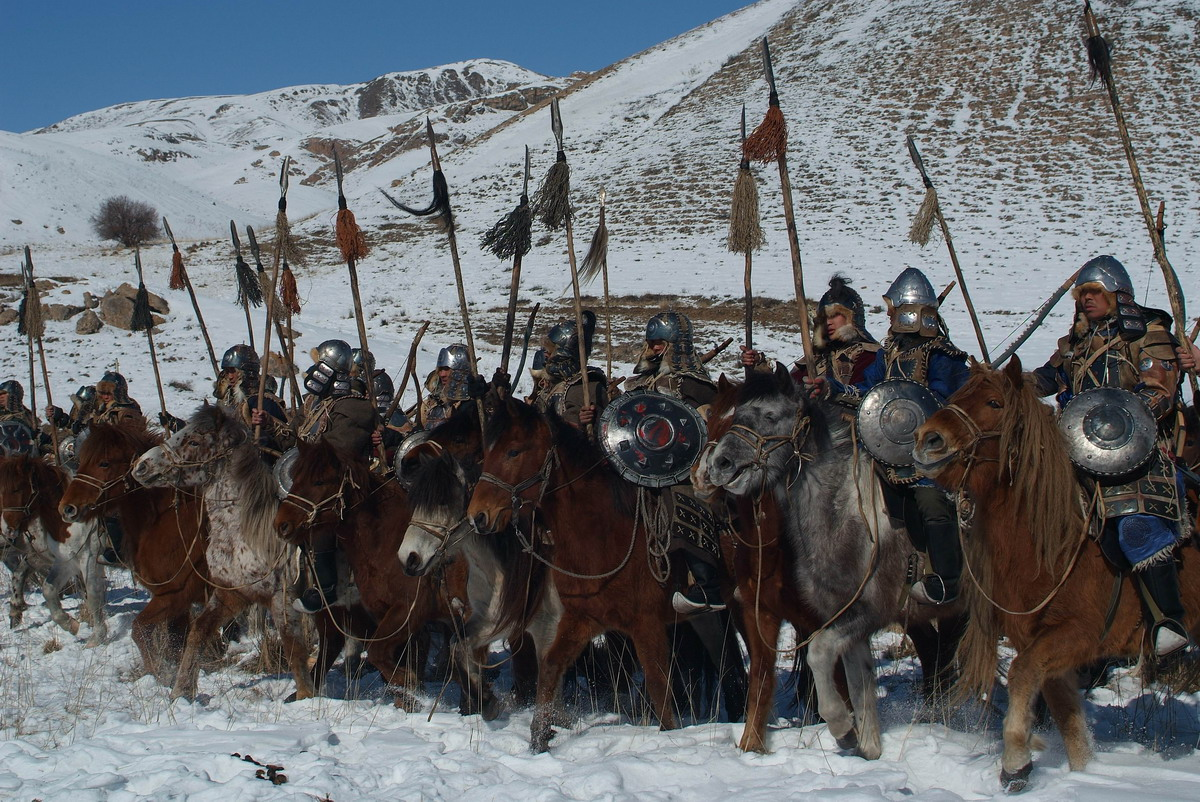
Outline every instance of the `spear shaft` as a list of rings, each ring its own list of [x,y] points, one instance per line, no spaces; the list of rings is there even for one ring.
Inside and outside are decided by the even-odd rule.
[[[29,331],[37,349],[43,380],[47,406],[53,406],[52,394],[43,339],[41,332]],[[27,293],[27,303],[36,303],[40,305],[40,294],[36,287],[33,271],[33,266],[30,248],[26,245],[25,252],[28,288]],[[30,354],[31,382],[30,399],[31,409],[36,427],[38,421],[37,406],[33,383],[32,349]],[[50,428],[54,455],[57,460],[59,444],[57,427],[51,421]]]
[[[277,342],[282,356],[287,362],[284,368],[288,370],[289,387],[294,406],[300,395],[299,387],[294,364],[292,360],[292,351],[284,334],[283,327],[278,315],[278,309],[276,305],[280,303],[277,297],[277,286],[268,298],[268,319],[272,321]],[[260,278],[265,278],[266,272],[262,262],[260,249],[253,228],[247,224],[246,230],[250,243],[251,251],[256,263],[256,270]],[[264,374],[269,364],[270,352],[269,339],[263,357],[262,369]],[[273,276],[277,277],[281,261],[277,258],[272,270]]]
[[[276,242],[273,263],[270,294],[266,299],[266,325],[264,335],[265,350],[260,368],[257,402],[257,410],[262,414],[266,391],[267,373],[269,363],[270,329],[277,302],[276,298],[281,261],[287,247],[287,242]],[[290,156],[285,156],[282,163],[280,178],[280,199],[278,205],[281,211],[286,209],[286,196],[289,178]],[[289,371],[292,382],[291,386],[294,398],[298,388],[289,354]],[[262,423],[255,425],[254,435],[256,444],[261,439]],[[248,228],[252,244],[257,245],[252,231]],[[284,348],[284,342],[280,333],[280,348]],[[236,242],[236,230],[234,236]]]
[[[536,317],[540,309],[540,302],[535,304],[529,315],[524,332],[523,343],[521,357],[516,373],[516,377],[511,384],[514,392],[522,378],[528,352],[528,349]]]
[[[157,391],[160,402],[160,408],[164,416],[167,414],[164,392],[159,369],[153,335],[153,320],[145,329]],[[140,258],[140,248],[135,248],[135,266],[139,283],[139,293],[144,287],[143,269]]]
[[[238,281],[239,291],[245,316],[248,340],[251,349],[257,351],[253,331],[253,327],[250,312],[250,299],[248,294],[241,289],[241,277],[243,265],[248,271],[249,267],[242,256],[241,244],[235,221],[231,220],[230,225],[231,236],[235,251],[236,258],[235,277]]]
[[[511,275],[509,299],[505,325],[505,330],[500,367],[501,372],[507,374],[509,367],[515,329],[516,306],[518,298],[523,255],[522,249],[518,247],[515,251]],[[523,179],[523,187],[518,206],[527,206],[529,202],[528,191],[531,165],[529,149],[526,145]]]
[[[189,276],[184,265],[180,272],[185,287],[189,295],[192,306],[197,318],[210,360],[214,376],[219,374],[218,362],[215,356],[215,352]],[[180,265],[182,265],[182,255],[165,215],[162,219],[164,229],[171,243],[173,254],[179,254]]]

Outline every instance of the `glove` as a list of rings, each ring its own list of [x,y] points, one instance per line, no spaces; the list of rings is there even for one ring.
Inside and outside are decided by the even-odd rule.
[[[70,425],[71,421],[69,416],[60,408],[53,405],[48,405],[45,410],[46,418],[55,426],[59,428],[65,428]]]
[[[468,395],[472,398],[478,399],[486,395],[490,387],[489,383],[481,376],[473,375],[467,379],[467,385]]]

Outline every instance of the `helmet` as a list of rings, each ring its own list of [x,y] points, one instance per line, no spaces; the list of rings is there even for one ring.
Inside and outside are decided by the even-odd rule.
[[[672,311],[656,314],[647,322],[645,339],[648,341],[661,340],[676,344],[685,333],[690,345],[691,331],[690,320],[683,314]]]
[[[352,350],[348,343],[342,340],[332,339],[323,342],[311,352],[315,363],[305,373],[304,388],[318,397],[348,394],[351,390],[349,373],[352,363]]]
[[[538,348],[534,353],[531,365],[531,371],[538,371],[544,369],[546,361],[546,353],[544,348]]]
[[[694,350],[693,333],[691,321],[685,314],[674,311],[666,311],[653,316],[646,325],[646,341],[662,340],[669,343],[670,347],[663,353],[663,357],[657,357],[639,362],[639,371],[644,372],[648,368],[652,371],[661,368],[662,358],[669,354],[671,372],[694,372],[707,376],[707,372]]]
[[[23,387],[18,381],[10,379],[0,383],[0,392],[8,393],[7,402],[4,409],[10,412],[18,412],[22,410],[23,406]]]
[[[97,393],[107,390],[112,392],[115,401],[119,403],[128,403],[130,400],[128,393],[128,385],[127,381],[123,375],[115,371],[109,370],[104,373],[99,381],[95,384],[95,389]]]
[[[372,393],[375,399],[377,408],[382,415],[392,403],[395,393],[394,382],[385,370],[381,369],[374,372],[372,379]]]
[[[373,354],[366,352],[367,359],[371,364],[368,366],[364,366],[364,352],[362,348],[351,348],[351,364],[357,369],[357,373],[364,374],[374,370],[375,360]]]
[[[576,334],[576,321],[572,318],[558,323],[549,330],[546,336],[546,346],[543,350],[544,370],[555,380],[564,380],[572,377],[580,372],[579,357],[579,343]],[[583,323],[585,352],[590,354],[596,322],[596,314],[591,310],[583,310]]]
[[[246,373],[258,373],[260,366],[260,360],[255,351],[249,345],[239,344],[231,347],[224,353],[220,365],[221,369],[236,369]]]
[[[454,371],[468,371],[472,368],[469,364],[469,356],[465,345],[461,344],[454,344],[447,347],[442,348],[438,355],[437,365],[437,369],[448,368]]]
[[[843,307],[850,312],[848,316],[855,327],[865,334],[865,308],[861,297],[848,283],[846,277],[836,273],[829,281],[829,288],[819,300],[817,314],[822,317],[828,316],[828,307]]]
[[[930,282],[920,270],[911,267],[905,269],[893,282],[883,297],[887,300],[892,308],[898,308],[907,305],[915,305],[937,307],[938,303],[936,292]]]
[[[94,385],[86,385],[80,387],[74,396],[83,404],[91,403],[95,401],[96,389]]]
[[[1108,292],[1125,294],[1132,303],[1134,293],[1131,280],[1124,266],[1114,257],[1107,255],[1100,255],[1084,263],[1073,286],[1077,289],[1086,284],[1093,283],[1099,284]]]
[[[322,342],[314,351],[314,361],[325,364],[334,372],[348,374],[353,363],[353,351],[346,341],[338,339],[333,339]]]

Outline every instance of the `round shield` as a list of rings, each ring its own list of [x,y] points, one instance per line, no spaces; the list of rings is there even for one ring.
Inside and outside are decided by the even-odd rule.
[[[687,478],[707,439],[707,428],[699,413],[680,399],[648,390],[638,389],[626,393],[610,401],[599,418],[599,443],[610,462],[624,478],[642,486],[661,487],[678,484]]]
[[[893,467],[905,467],[913,464],[912,450],[915,444],[915,433],[925,420],[942,406],[932,392],[922,384],[907,379],[893,379],[879,383],[863,396],[857,414],[856,423],[858,435],[865,449],[877,461]]]
[[[1074,464],[1088,474],[1100,477],[1113,477],[1126,475],[1144,465],[1151,457],[1155,448],[1157,425],[1154,416],[1145,402],[1131,392],[1119,388],[1101,387],[1085,391],[1071,399],[1061,413],[1060,424],[1068,442],[1069,457]]]
[[[276,484],[276,491],[279,498],[283,499],[290,493],[293,482],[293,471],[295,463],[299,455],[299,450],[295,446],[284,453],[276,462],[273,469],[273,474]]]
[[[0,422],[0,455],[7,456],[29,455],[34,453],[34,440],[32,431],[26,424],[19,420],[11,419]]]
[[[411,484],[413,478],[403,471],[404,461],[417,446],[430,441],[433,435],[432,431],[427,430],[423,431],[416,431],[404,438],[395,450],[393,458],[393,468],[397,481],[407,489]]]

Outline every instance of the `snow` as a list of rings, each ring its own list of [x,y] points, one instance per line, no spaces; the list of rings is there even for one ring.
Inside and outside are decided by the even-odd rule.
[[[944,246],[938,238],[922,251],[905,238],[922,190],[904,151],[904,133],[915,133],[937,187],[993,354],[1057,285],[1089,256],[1110,251],[1126,262],[1144,303],[1166,305],[1104,97],[1087,86],[1074,5],[1030,0],[980,21],[978,4],[946,0],[765,0],[573,83],[486,59],[447,67],[477,70],[495,86],[565,86],[562,108],[577,207],[575,246],[582,253],[596,218],[594,198],[603,185],[609,192],[610,278],[614,293],[677,293],[686,309],[741,296],[742,256],[724,251],[725,212],[737,167],[736,118],[744,101],[752,127],[766,105],[756,42],[769,31],[791,137],[791,166],[808,294],[816,298],[835,269],[848,272],[870,307],[904,266],[920,266],[940,288],[953,278]],[[881,661],[885,757],[872,764],[840,754],[820,725],[794,726],[785,711],[764,757],[737,752],[740,725],[703,723],[666,733],[607,714],[587,713],[542,756],[527,753],[530,711],[513,711],[492,724],[458,716],[447,699],[426,720],[439,688],[427,688],[426,711],[409,715],[393,708],[377,679],[359,688],[335,679],[339,697],[284,704],[291,680],[230,667],[202,676],[203,704],[168,703],[166,689],[132,674],[137,658],[127,631],[142,598],[120,571],[110,577],[111,642],[92,650],[50,625],[35,593],[23,627],[0,634],[0,794],[30,799],[228,798],[693,799],[978,799],[997,795],[998,723],[966,716],[941,727],[916,721],[911,663]],[[218,353],[247,338],[234,284],[228,220],[254,225],[265,245],[273,224],[281,157],[297,159],[288,209],[300,234],[331,230],[337,201],[327,158],[303,147],[309,139],[336,138],[378,155],[396,130],[432,115],[459,222],[459,242],[473,320],[497,327],[509,269],[475,248],[479,235],[516,203],[524,144],[533,147],[535,186],[555,156],[546,108],[514,112],[460,104],[398,106],[377,117],[313,117],[311,101],[352,104],[357,87],[307,86],[243,97],[168,99],[89,112],[35,134],[0,133],[0,253],[14,273],[21,246],[31,244],[37,276],[72,276],[43,300],[68,304],[133,279],[132,255],[96,246],[87,219],[111,193],[146,198],[172,221]],[[1151,197],[1167,199],[1168,249],[1186,292],[1200,279],[1199,137],[1194,86],[1197,1],[1147,2],[1100,9],[1119,40],[1134,136]],[[401,219],[376,190],[422,206],[429,196],[428,154],[421,145],[365,162],[346,176],[347,197],[375,250],[359,264],[372,350],[396,378],[421,320],[434,321],[417,357],[422,377],[441,346],[462,339],[446,238],[424,221]],[[1059,736],[1047,733],[1027,799],[1200,799],[1200,698],[1154,698],[1127,677],[1091,695],[1088,707],[1098,754],[1085,772],[1068,773]],[[118,359],[134,395],[154,414],[156,391],[143,336],[107,327],[92,337],[75,335],[73,321],[47,323],[46,341],[56,402]],[[148,287],[172,302],[171,314],[156,339],[169,410],[182,415],[208,394],[212,378],[187,297],[168,290],[169,245],[145,248]],[[356,338],[345,270],[332,247],[296,270],[305,311],[295,321],[299,355],[329,337]],[[793,285],[774,166],[757,166],[769,246],[755,256],[755,292],[765,298],[790,298]],[[556,232],[525,259],[520,313],[535,301],[561,301],[567,282],[564,236]],[[1026,364],[1043,362],[1069,324],[1068,298],[1020,352]],[[10,325],[0,329],[4,375],[26,376],[24,343]],[[756,344],[776,356],[799,353],[798,331],[759,327]],[[957,291],[943,309],[958,345],[978,353]],[[284,767],[288,783],[272,787],[233,751]],[[697,329],[705,347],[733,333],[704,322]],[[497,363],[498,349],[477,338],[485,375]],[[149,147],[184,154],[160,163],[135,155]],[[867,321],[877,335],[886,325],[877,309]],[[634,329],[617,333],[621,344],[640,338]],[[42,654],[51,638],[63,648]]]

